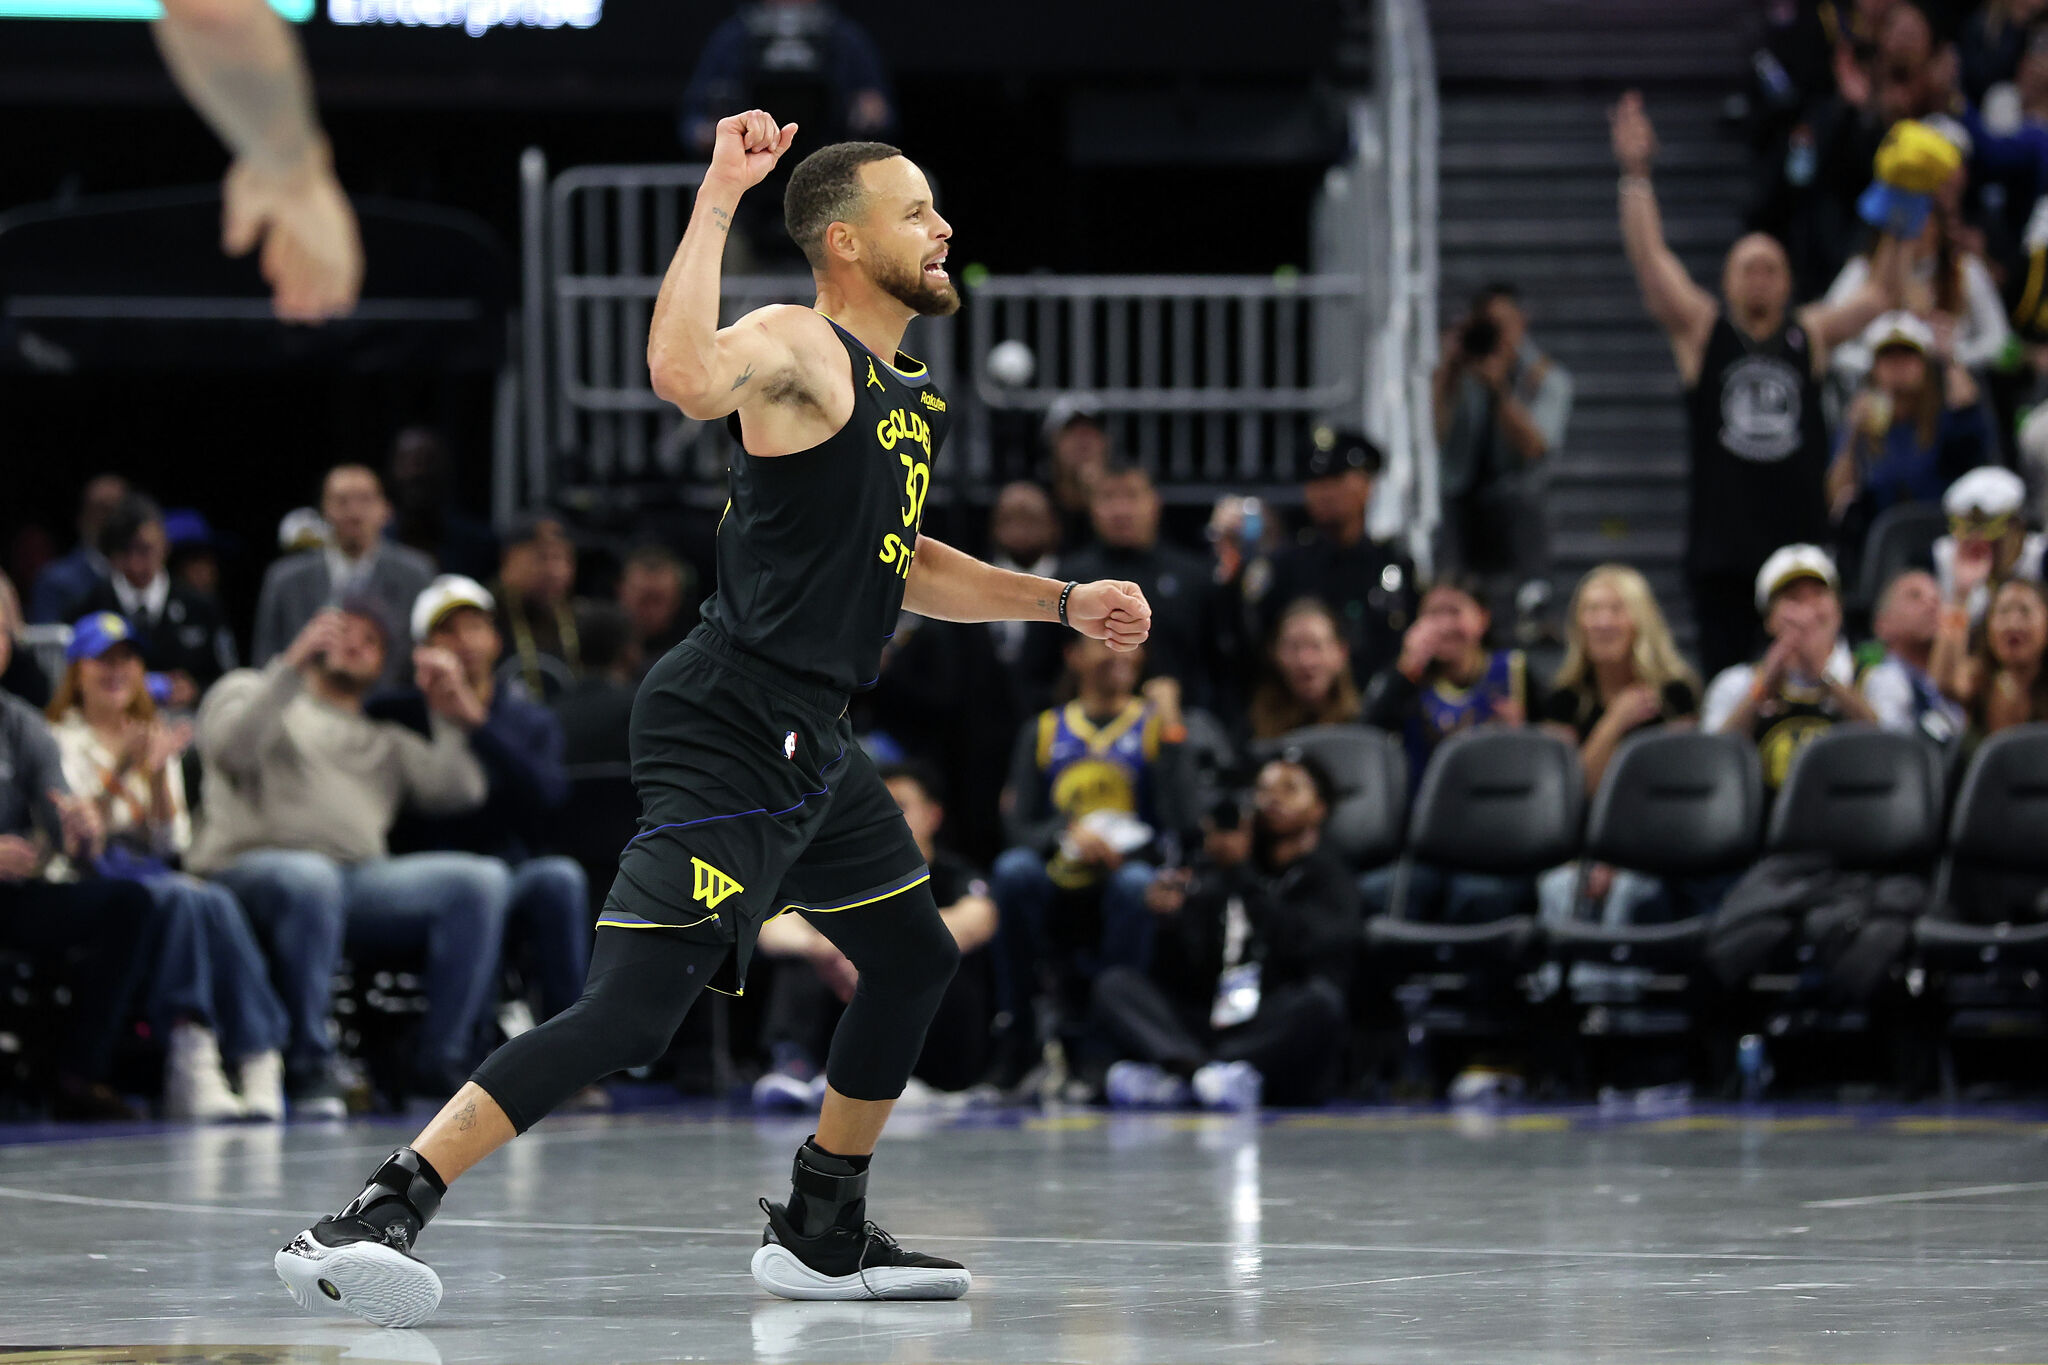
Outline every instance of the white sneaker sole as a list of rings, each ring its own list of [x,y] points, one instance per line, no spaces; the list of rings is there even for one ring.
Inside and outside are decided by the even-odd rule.
[[[786,1299],[811,1301],[882,1300],[951,1300],[961,1298],[971,1287],[971,1274],[965,1269],[879,1267],[843,1277],[826,1276],[808,1267],[783,1246],[771,1242],[760,1247],[752,1257],[751,1268],[756,1283],[767,1292]]]
[[[322,1249],[314,1256],[295,1250],[296,1242],[275,1254],[274,1268],[301,1307],[316,1313],[332,1305],[379,1326],[402,1329],[422,1323],[438,1309],[443,1293],[442,1281],[432,1268],[387,1246],[368,1242]]]

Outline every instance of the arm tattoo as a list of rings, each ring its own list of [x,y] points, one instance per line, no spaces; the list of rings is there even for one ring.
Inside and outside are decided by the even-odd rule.
[[[471,1130],[475,1125],[477,1118],[475,1099],[471,1099],[454,1117],[454,1122],[458,1130],[466,1132]]]
[[[714,205],[710,209],[715,223],[720,231],[729,233],[731,225],[731,214],[722,208]]]
[[[744,372],[734,380],[731,386],[731,390],[735,391],[750,381],[755,373],[755,367],[750,364]]]

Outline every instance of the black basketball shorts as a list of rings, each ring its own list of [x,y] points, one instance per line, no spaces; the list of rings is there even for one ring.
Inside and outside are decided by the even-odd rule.
[[[704,624],[656,664],[638,691],[629,732],[633,777],[642,807],[638,832],[627,845],[598,925],[626,929],[671,929],[736,945],[732,990],[742,987],[757,931],[769,919],[787,910],[834,912],[872,905],[928,880],[930,873],[896,804],[870,758],[854,742],[843,692],[811,684],[734,646],[722,633]]]

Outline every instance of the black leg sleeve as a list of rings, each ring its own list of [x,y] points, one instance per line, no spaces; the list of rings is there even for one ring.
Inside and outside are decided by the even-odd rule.
[[[876,1101],[899,1097],[920,1055],[930,1023],[959,964],[960,950],[941,917],[927,881],[874,904],[836,912],[799,912],[850,960],[860,974],[856,990],[835,1030],[825,1070],[832,1089],[852,1099]]]
[[[613,1073],[657,1061],[731,945],[683,935],[688,931],[608,927],[599,930],[583,996],[569,1009],[505,1044],[489,1057],[471,1078],[500,1105],[516,1130],[522,1133],[577,1091]]]
[[[1187,1076],[1209,1060],[1208,1052],[1180,1019],[1169,999],[1147,975],[1127,967],[1114,967],[1099,973],[1093,989],[1092,1008],[1095,1027],[1110,1040],[1119,1057],[1132,1057]]]

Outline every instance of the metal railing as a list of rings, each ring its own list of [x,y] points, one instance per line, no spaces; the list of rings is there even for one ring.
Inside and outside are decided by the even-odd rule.
[[[976,287],[967,316],[970,354],[983,359],[999,344],[1020,343],[1032,353],[1035,373],[1024,385],[1007,385],[981,367],[974,394],[985,410],[1045,413],[1056,403],[1080,404],[1103,415],[1116,448],[1143,463],[1159,481],[1184,495],[1208,495],[1222,489],[1292,483],[1293,460],[1315,422],[1356,407],[1362,394],[1357,342],[1345,353],[1315,343],[1330,332],[1362,339],[1367,326],[1361,278],[1354,276],[1087,276],[993,278]]]

